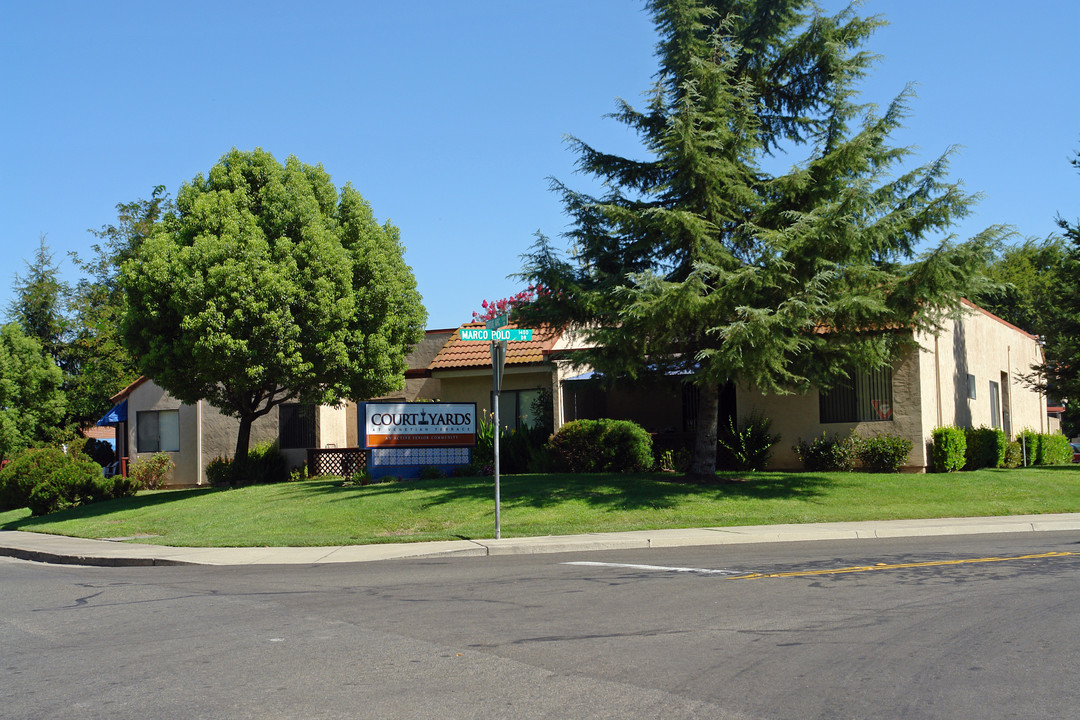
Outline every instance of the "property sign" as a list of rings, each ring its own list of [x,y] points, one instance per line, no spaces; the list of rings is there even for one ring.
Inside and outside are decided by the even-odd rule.
[[[503,342],[510,341],[531,341],[533,336],[533,329],[505,328],[496,329],[478,328],[463,328],[459,331],[461,341]]]
[[[476,445],[476,403],[385,403],[371,402],[361,406],[360,415],[365,435],[365,448],[398,447],[471,447]]]

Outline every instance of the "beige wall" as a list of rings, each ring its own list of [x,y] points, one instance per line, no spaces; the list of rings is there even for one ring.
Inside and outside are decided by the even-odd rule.
[[[491,369],[475,369],[471,370],[439,370],[435,374],[441,385],[441,393],[439,399],[444,402],[476,402],[478,412],[491,412],[491,395],[493,388],[493,378]],[[502,390],[528,390],[538,388],[551,389],[553,381],[553,369],[551,365],[522,367],[506,367],[504,372]]]
[[[127,440],[130,460],[153,453],[137,453],[137,412],[151,410],[178,410],[179,440],[179,451],[168,453],[175,464],[167,482],[169,486],[200,485],[205,483],[205,467],[212,460],[219,457],[233,457],[235,450],[239,421],[222,413],[204,401],[191,405],[182,404],[150,380],[135,388],[127,398],[128,406]],[[322,406],[318,408],[316,423],[316,440],[319,447],[347,447],[349,424],[347,403],[336,407]],[[278,408],[274,407],[271,412],[255,421],[251,429],[250,446],[278,439]],[[282,450],[290,467],[303,465],[306,460],[306,449]],[[355,417],[355,405],[351,406]]]
[[[740,421],[752,412],[757,412],[772,421],[772,432],[780,434],[780,439],[774,449],[771,465],[774,469],[801,469],[802,465],[793,448],[801,441],[809,441],[824,434],[843,438],[853,432],[866,437],[882,434],[898,435],[910,439],[914,445],[907,466],[922,467],[926,465],[926,455],[922,414],[920,410],[920,383],[918,350],[911,350],[898,360],[893,369],[893,418],[887,421],[834,423],[820,423],[819,396],[817,391],[802,394],[780,395],[766,395],[745,386],[736,387],[736,407]]]
[[[1052,431],[1047,418],[1045,397],[1025,385],[1021,377],[1031,372],[1031,366],[1042,361],[1041,349],[1033,337],[978,309],[970,308],[960,318],[947,320],[938,336],[919,335],[913,348],[906,352],[893,367],[893,418],[888,421],[852,423],[820,423],[818,392],[786,395],[767,395],[746,386],[737,387],[736,408],[740,420],[755,411],[772,420],[772,430],[782,436],[774,450],[772,466],[778,469],[802,468],[793,448],[802,440],[808,441],[825,433],[845,438],[851,431],[863,436],[889,433],[910,439],[913,447],[905,467],[910,470],[924,470],[929,463],[928,448],[934,428],[944,425],[970,427],[991,426],[990,381],[998,383],[1002,425],[1012,437],[1026,427],[1042,432]],[[558,363],[555,398],[556,428],[563,423],[560,381],[587,371],[587,367]],[[609,415],[627,414],[610,405],[614,402],[654,404],[659,398],[641,398],[625,391],[608,395]],[[671,396],[671,420],[677,427],[680,397]],[[976,398],[968,399],[968,373],[975,376]]]
[[[971,309],[961,319],[946,321],[939,337],[921,336],[919,341],[924,350],[920,357],[923,381],[927,389],[927,401],[923,405],[924,422],[929,432],[940,426],[976,427],[991,426],[991,381],[997,382],[1002,414],[1002,428],[1012,437],[1027,427],[1043,433],[1049,430],[1045,396],[1025,385],[1023,376],[1030,374],[1032,365],[1042,362],[1041,348],[1033,338],[982,311]],[[975,377],[975,399],[968,399],[968,374]]]
[[[1001,411],[1001,426],[1013,439],[1024,427],[1049,432],[1045,396],[1023,384],[1022,376],[1030,373],[1031,366],[1042,361],[1041,348],[1032,337],[980,310],[971,309],[960,318],[946,321],[939,336],[921,335],[916,338],[918,346],[902,356],[893,369],[893,417],[892,421],[822,424],[819,420],[818,392],[802,395],[768,396],[744,387],[738,388],[737,406],[740,419],[754,409],[773,420],[772,428],[782,436],[774,452],[772,465],[778,469],[802,467],[792,449],[801,440],[808,440],[825,432],[842,438],[852,431],[864,437],[886,432],[908,438],[914,444],[906,468],[922,470],[929,464],[928,447],[934,429],[941,426],[976,427],[991,426],[990,381],[997,382]],[[976,398],[968,399],[968,374],[975,376]]]

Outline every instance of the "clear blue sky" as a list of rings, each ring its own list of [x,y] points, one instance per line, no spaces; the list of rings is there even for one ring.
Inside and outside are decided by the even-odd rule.
[[[634,154],[638,146],[619,124],[605,118],[618,96],[637,103],[653,81],[655,35],[642,3],[631,0],[458,0],[236,3],[32,2],[0,1],[0,309],[10,302],[12,277],[30,259],[43,232],[70,280],[77,278],[66,253],[88,251],[91,229],[115,220],[115,204],[147,196],[161,183],[174,195],[181,183],[210,168],[229,148],[264,148],[283,161],[288,155],[323,165],[339,186],[349,181],[370,201],[377,217],[399,225],[433,328],[453,327],[469,319],[484,298],[507,297],[521,287],[513,278],[537,230],[555,238],[566,229],[567,219],[548,185],[550,176],[587,188],[562,137],[571,133],[603,150]],[[865,100],[885,104],[910,82],[918,84],[908,125],[894,140],[918,147],[924,163],[954,145],[962,146],[950,175],[985,196],[974,215],[954,229],[963,238],[993,224],[1013,224],[1021,237],[1044,237],[1055,231],[1055,214],[1080,217],[1080,176],[1067,162],[1080,146],[1080,51],[1075,41],[1080,1],[1034,0],[1023,6],[1003,0],[867,0],[862,11],[889,19],[867,48],[884,56],[865,84]]]

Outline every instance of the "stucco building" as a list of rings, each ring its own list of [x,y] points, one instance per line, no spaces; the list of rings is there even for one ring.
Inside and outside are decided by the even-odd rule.
[[[938,334],[916,334],[914,346],[891,367],[872,372],[854,371],[850,381],[826,393],[815,391],[804,394],[768,395],[746,385],[730,384],[721,391],[721,423],[730,417],[738,421],[755,412],[768,418],[781,438],[773,450],[772,467],[780,470],[801,468],[793,448],[798,442],[827,434],[843,437],[852,432],[865,436],[885,433],[909,438],[914,446],[905,468],[917,472],[929,465],[928,444],[936,427],[998,427],[1011,437],[1027,427],[1044,433],[1059,429],[1048,419],[1046,397],[1023,381],[1044,358],[1038,338],[965,301],[962,316],[944,322]],[[590,367],[574,363],[575,342],[571,334],[537,331],[531,343],[509,342],[500,411],[504,424],[530,422],[531,403],[543,393],[550,392],[555,428],[572,419],[606,417],[638,421],[662,445],[673,446],[690,443],[697,417],[697,391],[687,378],[676,377],[628,386],[606,387]],[[428,367],[433,377],[440,379],[440,395],[443,400],[473,401],[489,412],[491,408],[492,378],[488,344],[462,341],[454,334]]]

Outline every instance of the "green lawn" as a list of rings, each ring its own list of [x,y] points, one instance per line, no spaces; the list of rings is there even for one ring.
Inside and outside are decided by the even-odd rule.
[[[719,476],[717,485],[691,485],[665,475],[519,475],[502,477],[502,532],[504,537],[534,536],[665,528],[937,517],[1080,512],[1080,465],[1012,470],[987,470],[950,474],[776,473],[772,472]],[[357,544],[494,537],[493,479],[489,478],[397,482],[360,487],[346,486],[337,478],[319,478],[302,482],[231,489],[208,489],[143,492],[136,496],[33,518],[24,510],[0,513],[0,529],[34,531],[92,538],[135,537],[140,542],[180,546],[287,546]]]

